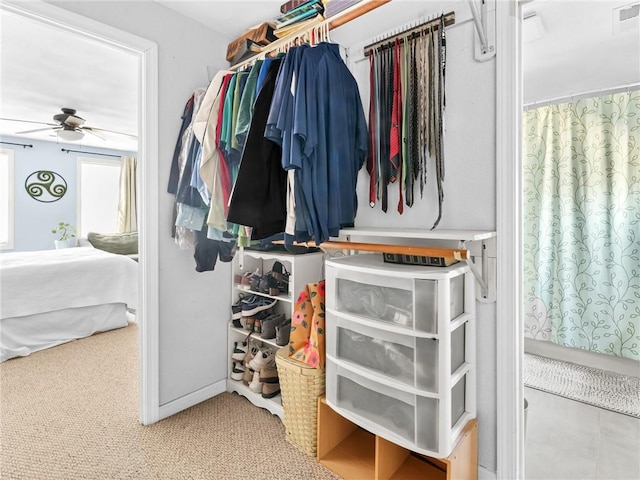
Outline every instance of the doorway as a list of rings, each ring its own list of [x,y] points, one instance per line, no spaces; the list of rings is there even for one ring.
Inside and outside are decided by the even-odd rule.
[[[619,200],[623,213],[634,189],[617,199],[617,191],[626,183],[624,171],[618,177],[618,166],[630,162],[618,157],[609,135],[629,136],[625,111],[631,112],[628,119],[638,116],[633,106],[619,108],[640,83],[640,48],[637,9],[624,13],[628,2],[545,2],[533,0],[522,7],[523,130],[521,187],[523,272],[523,325],[524,341],[523,378],[528,405],[525,438],[526,478],[618,478],[639,478],[637,452],[640,447],[640,420],[623,407],[597,400],[608,400],[619,387],[624,396],[624,389],[638,380],[638,362],[631,351],[626,351],[626,332],[615,335],[620,326],[606,312],[616,310],[615,317],[624,318],[627,308],[616,309],[607,285],[621,280],[622,260],[609,250],[615,241],[606,230],[607,223],[626,233],[625,221],[614,220]],[[608,123],[610,105],[616,105],[616,122]],[[592,396],[582,393],[581,382],[585,382],[585,389],[601,389]],[[632,273],[626,280],[633,291],[638,276]],[[630,238],[631,247],[639,245],[640,239]],[[624,145],[638,142],[623,140]],[[628,301],[620,291],[622,302]],[[603,211],[598,205],[609,205]]]
[[[139,421],[145,425],[153,423],[159,419],[158,366],[158,183],[157,173],[158,129],[157,125],[158,87],[157,45],[150,41],[43,2],[26,2],[18,4],[3,2],[0,6],[6,12],[59,29],[99,41],[135,54],[139,56],[138,115],[138,136],[139,202],[138,206],[139,254],[138,305],[140,376]]]

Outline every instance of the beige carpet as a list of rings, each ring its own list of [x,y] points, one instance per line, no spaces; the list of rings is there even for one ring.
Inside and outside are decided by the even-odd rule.
[[[285,441],[284,426],[278,418],[235,394],[225,393],[146,428],[138,423],[138,389],[137,326],[132,326],[96,335],[0,364],[0,479],[137,479],[293,479],[337,479],[332,473]]]

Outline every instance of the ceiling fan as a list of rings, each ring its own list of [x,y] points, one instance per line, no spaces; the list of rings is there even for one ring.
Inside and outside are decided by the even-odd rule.
[[[71,108],[62,108],[60,113],[53,116],[53,120],[57,123],[51,123],[23,120],[5,118],[1,118],[0,120],[48,125],[47,127],[17,132],[15,134],[26,134],[49,130],[55,133],[57,137],[65,141],[75,141],[83,139],[86,132],[103,140],[107,140],[99,134],[112,134],[124,136],[134,139],[138,138],[134,135],[93,127],[85,126],[85,120],[76,114],[76,110]]]

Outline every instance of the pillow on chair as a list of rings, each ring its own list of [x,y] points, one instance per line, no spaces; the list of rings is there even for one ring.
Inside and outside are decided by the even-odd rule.
[[[94,247],[111,253],[118,254],[129,255],[138,253],[138,232],[123,233],[103,234],[93,232],[89,232],[87,236],[88,240]]]

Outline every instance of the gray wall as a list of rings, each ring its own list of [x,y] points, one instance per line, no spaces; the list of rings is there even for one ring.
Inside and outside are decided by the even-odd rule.
[[[32,144],[32,149],[11,145],[0,145],[0,147],[14,149],[14,249],[2,251],[29,251],[53,249],[56,236],[50,232],[61,221],[77,226],[77,157],[108,158],[83,154],[61,152],[61,148],[77,149],[82,150],[78,145],[61,144],[54,142],[27,140],[3,135],[2,140],[9,142]],[[62,176],[67,184],[67,191],[64,196],[55,202],[47,203],[39,202],[28,195],[25,188],[25,179],[37,170],[50,170]],[[90,147],[87,151],[117,155],[135,155],[135,153]]]

